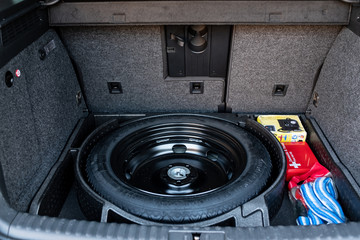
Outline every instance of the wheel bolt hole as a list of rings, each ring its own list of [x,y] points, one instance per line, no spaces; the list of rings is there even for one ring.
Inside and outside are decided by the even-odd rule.
[[[127,171],[125,174],[126,179],[129,180],[132,178],[132,175],[130,171]]]
[[[217,161],[219,157],[218,154],[212,151],[208,151],[207,154],[207,158],[208,158],[213,161]]]
[[[182,144],[177,144],[179,145],[174,145],[172,148],[173,152],[176,153],[185,153],[187,151],[187,147],[186,146]]]

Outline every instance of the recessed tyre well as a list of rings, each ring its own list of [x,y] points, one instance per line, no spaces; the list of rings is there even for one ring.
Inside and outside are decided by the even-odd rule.
[[[144,219],[158,222],[171,223],[188,223],[201,221],[221,215],[243,204],[258,195],[266,185],[270,176],[272,166],[270,156],[264,145],[253,135],[244,129],[232,123],[217,119],[198,116],[162,116],[147,118],[130,122],[100,138],[91,150],[83,166],[88,183],[94,191],[102,197],[125,211]]]

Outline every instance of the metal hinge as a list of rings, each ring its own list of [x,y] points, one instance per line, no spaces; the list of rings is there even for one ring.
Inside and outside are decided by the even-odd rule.
[[[319,98],[320,98],[318,93],[315,91],[313,95],[313,104],[317,109],[319,102]]]

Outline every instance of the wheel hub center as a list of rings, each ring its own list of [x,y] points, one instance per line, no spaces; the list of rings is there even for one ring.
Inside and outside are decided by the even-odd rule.
[[[186,167],[182,166],[173,166],[175,167],[171,167],[167,172],[168,176],[172,179],[175,180],[182,180],[186,179],[189,174],[190,174],[190,170]]]

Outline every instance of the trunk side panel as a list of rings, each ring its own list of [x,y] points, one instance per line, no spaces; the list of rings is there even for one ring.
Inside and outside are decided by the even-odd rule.
[[[1,103],[0,110],[0,133],[1,162],[4,172],[5,181],[11,205],[18,210],[25,211],[37,190],[52,166],[58,158],[69,136],[78,120],[82,116],[83,104],[77,105],[76,100],[76,94],[80,89],[73,68],[65,50],[56,33],[50,30],[27,48],[0,70],[0,76],[5,76],[5,71],[11,71],[14,75],[17,68],[22,72],[19,78],[15,77],[13,87],[9,88],[1,80],[0,93]],[[53,40],[56,47],[48,53],[44,60],[39,59],[39,50],[47,46]]]
[[[341,160],[347,167],[354,177],[358,184],[360,184],[360,163],[359,165],[360,152],[359,143],[360,129],[358,125],[360,121],[360,67],[358,58],[360,55],[360,38],[348,29],[344,28],[337,38],[325,61],[324,65],[315,89],[319,96],[318,107],[314,106],[311,100],[310,107],[314,117],[319,124]]]

